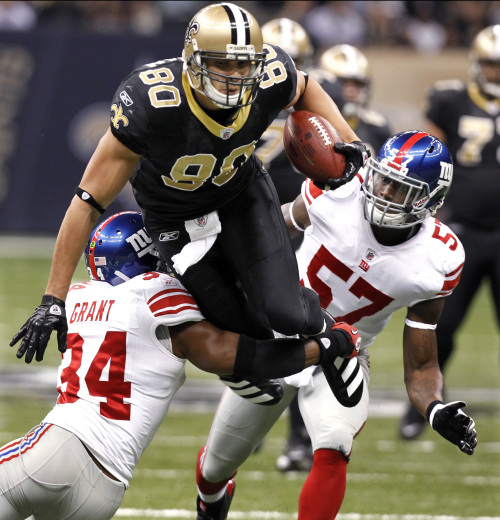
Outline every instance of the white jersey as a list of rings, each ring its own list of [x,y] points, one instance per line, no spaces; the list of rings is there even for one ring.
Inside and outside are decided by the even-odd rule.
[[[58,371],[58,399],[56,405],[43,422],[55,424],[75,434],[91,451],[103,466],[127,486],[137,463],[154,436],[166,414],[173,396],[185,380],[185,361],[173,355],[169,335],[164,333],[161,342],[156,335],[156,329],[161,325],[171,326],[190,321],[199,321],[204,319],[193,298],[179,281],[165,274],[147,273],[117,286],[95,281],[73,285],[68,295],[66,309],[69,326],[67,348]]]
[[[427,218],[415,236],[400,244],[393,246],[382,246],[375,238],[370,225],[363,215],[362,175],[358,174],[351,182],[334,191],[321,191],[309,179],[302,184],[302,195],[312,224],[304,232],[304,239],[297,254],[301,282],[318,293],[322,307],[329,311],[338,321],[345,321],[357,327],[362,339],[361,349],[367,348],[386,325],[394,312],[403,307],[410,307],[419,302],[449,295],[458,283],[464,262],[465,256],[462,244],[449,228],[434,218]]]

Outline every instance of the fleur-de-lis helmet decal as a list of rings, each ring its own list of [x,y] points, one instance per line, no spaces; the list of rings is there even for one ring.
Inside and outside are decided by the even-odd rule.
[[[187,44],[191,44],[193,39],[193,36],[198,33],[200,27],[199,24],[196,19],[192,19],[187,29],[185,39],[185,43]]]

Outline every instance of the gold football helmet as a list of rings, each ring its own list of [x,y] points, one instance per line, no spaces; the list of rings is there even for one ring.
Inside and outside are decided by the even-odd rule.
[[[264,42],[273,45],[279,46],[289,54],[299,68],[307,64],[311,61],[313,54],[313,47],[309,36],[305,30],[299,23],[287,18],[278,18],[269,21],[262,26],[262,34]]]
[[[356,96],[350,99],[346,96],[346,102],[361,106],[366,106],[369,100],[370,90],[370,80],[368,64],[368,60],[360,50],[353,46],[346,44],[340,44],[332,47],[326,50],[322,55],[320,59],[320,68],[329,72],[335,76],[343,83],[350,81],[361,87],[357,92]]]
[[[470,52],[471,66],[471,77],[478,85],[482,93],[489,97],[500,98],[500,25],[494,25],[484,29],[477,34],[473,41]]]
[[[183,54],[184,65],[191,87],[206,96],[219,108],[231,108],[249,105],[255,100],[259,84],[264,75],[263,68],[265,57],[261,30],[256,20],[248,11],[230,3],[211,4],[201,10],[193,17],[186,31]],[[243,71],[240,75],[231,75],[210,69],[211,63],[206,60],[215,60],[219,64],[227,64],[230,73],[235,69]],[[220,92],[213,84],[223,85],[224,92]],[[237,67],[230,67],[229,62],[237,62]]]

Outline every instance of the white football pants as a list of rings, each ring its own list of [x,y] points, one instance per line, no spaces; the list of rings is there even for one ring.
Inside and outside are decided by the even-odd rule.
[[[9,443],[0,449],[0,520],[23,520],[32,515],[35,520],[110,520],[121,504],[125,490],[124,484],[109,478],[95,465],[80,440],[73,434],[57,426],[46,424],[35,428],[23,438]]]
[[[367,418],[369,398],[368,386],[369,382],[369,369],[368,354],[365,350],[358,358],[363,373],[364,389],[360,402],[352,408],[343,407],[334,396],[320,368],[316,367],[308,383],[299,387],[293,386],[280,379],[284,390],[283,400],[275,406],[263,406],[249,402],[236,394],[228,388],[224,392],[212,424],[202,468],[202,473],[205,479],[211,482],[218,482],[232,476],[251,454],[266,435],[298,392],[299,407],[312,442],[313,451],[320,449],[330,449],[340,451],[349,457],[352,449],[353,439],[362,428]]]

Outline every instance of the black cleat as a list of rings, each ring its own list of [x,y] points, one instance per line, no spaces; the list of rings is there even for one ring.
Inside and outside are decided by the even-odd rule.
[[[402,419],[400,424],[400,428],[399,432],[401,437],[406,440],[411,440],[415,439],[421,435],[426,427],[427,421],[412,405],[409,405],[405,414]]]
[[[289,440],[283,453],[278,458],[276,462],[276,466],[278,470],[284,473],[291,472],[309,472],[312,466],[313,455],[312,448],[310,441],[308,440]]]
[[[226,520],[230,506],[235,490],[235,480],[229,480],[223,497],[215,503],[207,503],[201,500],[199,496],[197,498],[197,520]]]

